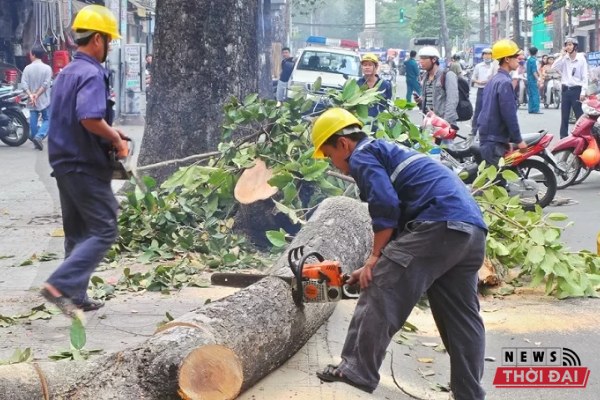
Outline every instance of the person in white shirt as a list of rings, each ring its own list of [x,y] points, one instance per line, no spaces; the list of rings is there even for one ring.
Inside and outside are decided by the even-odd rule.
[[[488,81],[494,74],[496,72],[492,60],[492,52],[491,48],[486,48],[482,50],[482,55],[483,61],[479,63],[474,67],[471,83],[477,90],[476,104],[472,120],[472,135],[477,134],[477,119],[481,110],[483,95],[483,91]]]
[[[588,65],[583,53],[578,53],[578,39],[569,37],[565,39],[563,53],[554,62],[551,68],[561,72],[562,93],[561,100],[561,121],[560,136],[563,138],[568,136],[568,127],[569,115],[572,108],[577,120],[583,113],[581,103],[585,97],[588,84]]]

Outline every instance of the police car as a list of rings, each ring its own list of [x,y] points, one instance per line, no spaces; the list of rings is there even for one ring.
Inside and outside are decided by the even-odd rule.
[[[298,51],[293,71],[288,82],[288,89],[294,90],[303,89],[312,90],[312,86],[317,79],[321,77],[321,87],[319,93],[331,88],[341,89],[348,79],[358,79],[362,75],[360,65],[360,55],[352,49],[358,49],[358,42],[349,40],[310,36],[306,42],[306,47]]]

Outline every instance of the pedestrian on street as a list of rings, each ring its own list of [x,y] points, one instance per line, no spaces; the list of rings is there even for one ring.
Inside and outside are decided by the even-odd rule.
[[[43,150],[43,141],[48,132],[49,125],[50,103],[50,88],[52,77],[52,68],[41,60],[47,52],[40,46],[34,46],[30,52],[30,57],[31,63],[24,68],[22,76],[22,82],[23,88],[29,97],[28,107],[30,115],[30,139],[33,143],[36,149]],[[39,123],[40,116],[42,119],[41,127]]]
[[[539,74],[536,57],[538,50],[536,47],[531,47],[529,50],[530,55],[527,60],[527,68],[526,66],[527,80],[528,108],[528,112],[531,114],[542,114],[540,111],[540,97],[539,90],[538,86]]]
[[[49,159],[59,189],[65,237],[65,259],[44,285],[41,294],[65,313],[73,317],[83,311],[95,310],[103,306],[102,302],[88,298],[86,293],[90,277],[117,237],[117,211],[118,205],[111,188],[112,171],[109,160],[109,151],[114,147],[119,158],[126,158],[128,150],[123,133],[111,127],[112,105],[109,101],[108,73],[102,65],[106,58],[111,40],[120,38],[117,21],[109,9],[99,5],[90,5],[83,8],[74,19],[72,27],[78,48],[73,61],[64,68],[57,77],[53,88],[51,120],[48,145]]]
[[[277,84],[276,99],[280,105],[285,100],[287,96],[288,82],[291,75],[293,71],[294,65],[294,61],[290,54],[290,47],[283,47],[282,52],[281,73]]]
[[[357,82],[358,85],[367,89],[377,87],[383,99],[382,101],[369,106],[368,113],[370,117],[376,118],[379,113],[386,109],[388,101],[392,99],[392,86],[390,81],[380,78],[377,74],[377,72],[379,61],[378,57],[374,54],[369,53],[362,56],[361,63],[363,75]]]
[[[572,109],[577,120],[583,114],[581,102],[584,100],[588,84],[588,64],[583,54],[578,52],[578,42],[576,38],[567,37],[564,42],[563,52],[553,63],[552,68],[560,72],[561,74],[562,93],[561,100],[561,121],[560,136],[563,138],[568,136],[568,131],[569,117]]]
[[[453,72],[458,76],[462,75],[462,73],[463,69],[460,60],[461,62],[461,57],[459,54],[455,54],[452,56],[452,60],[450,64],[448,69]]]
[[[473,70],[472,81],[473,86],[477,88],[476,103],[475,109],[472,121],[472,135],[476,135],[477,131],[477,121],[481,108],[484,88],[493,75],[495,70],[492,60],[492,48],[486,48],[482,50],[482,55],[483,61],[477,64]]]
[[[417,97],[421,95],[421,86],[419,80],[419,66],[415,58],[417,54],[416,50],[411,50],[410,55],[408,60],[404,61],[406,81],[407,87],[406,102],[413,102],[413,93],[416,93]]]
[[[440,54],[436,48],[431,46],[425,46],[419,50],[419,55],[421,67],[426,73],[422,83],[423,93],[420,97],[414,97],[417,103],[424,114],[431,111],[451,124],[456,124],[458,117],[456,110],[459,102],[458,84],[457,75],[451,71],[445,71],[439,67]]]
[[[481,110],[478,119],[478,128],[480,139],[480,149],[482,157],[488,165],[498,166],[499,161],[510,147],[510,143],[518,143],[518,147],[522,152],[528,147],[522,139],[517,114],[517,107],[510,72],[518,69],[521,55],[518,45],[510,39],[501,39],[492,46],[492,57],[500,62],[498,72],[489,81],[484,89]],[[498,178],[500,185],[505,186],[506,182],[499,174]]]
[[[372,250],[363,267],[353,272],[348,284],[360,283],[361,293],[349,326],[339,365],[331,365],[316,374],[325,382],[343,382],[370,393],[377,387],[380,379],[379,371],[391,339],[403,326],[412,310],[423,294],[427,293],[434,319],[451,361],[451,389],[456,400],[483,400],[485,396],[481,383],[484,366],[485,330],[480,314],[477,290],[478,272],[484,259],[486,228],[480,209],[458,176],[440,163],[407,147],[381,139],[370,139],[361,129],[363,124],[348,111],[340,108],[326,110],[315,122],[311,132],[315,158],[328,158],[341,172],[354,178],[360,191],[360,198],[368,203],[374,237]]]

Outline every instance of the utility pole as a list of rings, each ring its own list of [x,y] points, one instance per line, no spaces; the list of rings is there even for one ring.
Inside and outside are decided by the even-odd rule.
[[[526,48],[530,47],[529,44],[529,34],[533,27],[533,24],[530,25],[528,22],[527,12],[527,8],[529,3],[526,0],[523,5],[524,9],[524,15],[523,22],[524,30],[523,28],[524,34],[524,48]]]
[[[445,50],[445,57],[448,61],[451,55],[451,45],[449,41],[449,33],[447,24],[447,20],[445,4],[445,0],[439,0],[441,22],[442,30],[441,28],[442,39],[442,43]]]
[[[485,41],[485,31],[486,27],[485,18],[485,0],[480,0],[479,5],[480,23],[479,28],[479,39],[480,43],[484,43]]]
[[[512,2],[513,14],[513,38],[516,43],[521,47],[522,43],[520,36],[520,9],[519,0],[513,0]],[[508,18],[508,14],[507,12],[507,16]]]

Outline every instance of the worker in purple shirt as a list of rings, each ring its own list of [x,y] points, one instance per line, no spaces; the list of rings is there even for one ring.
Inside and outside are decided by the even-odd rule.
[[[98,5],[90,5],[83,8],[74,19],[72,26],[78,50],[73,60],[57,77],[53,86],[51,119],[48,144],[49,161],[59,189],[65,237],[65,258],[63,262],[44,284],[41,294],[64,313],[72,317],[80,317],[81,311],[91,311],[103,306],[102,302],[88,298],[86,292],[92,274],[114,242],[117,236],[117,211],[118,205],[111,188],[112,171],[109,156],[110,149],[115,149],[119,158],[127,157],[126,136],[112,127],[112,102],[110,98],[107,72],[101,64],[106,60],[111,40],[120,38],[117,21],[109,9]]]

